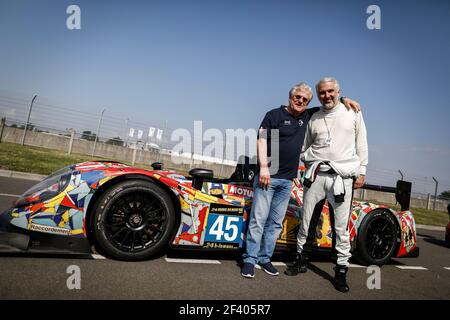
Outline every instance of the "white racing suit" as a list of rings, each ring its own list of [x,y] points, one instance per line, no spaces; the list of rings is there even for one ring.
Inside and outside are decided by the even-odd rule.
[[[303,211],[302,219],[297,238],[297,252],[302,253],[307,239],[310,223],[316,204],[326,198],[329,204],[334,210],[334,222],[336,239],[337,265],[348,266],[351,255],[350,251],[351,247],[348,226],[350,216],[351,208],[353,184],[353,178],[359,174],[355,170],[353,165],[349,163],[345,164],[330,161],[326,164],[320,161],[316,161],[309,165],[305,175],[304,186]],[[311,183],[309,187],[305,186],[310,184]]]

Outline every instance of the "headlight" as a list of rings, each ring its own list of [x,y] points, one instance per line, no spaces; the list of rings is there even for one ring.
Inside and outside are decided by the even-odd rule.
[[[56,196],[63,191],[64,191],[70,182],[71,176],[71,171],[72,171],[70,167],[67,167],[52,174],[45,178],[45,179],[28,190],[13,204],[16,206],[22,206],[44,201],[48,200]]]

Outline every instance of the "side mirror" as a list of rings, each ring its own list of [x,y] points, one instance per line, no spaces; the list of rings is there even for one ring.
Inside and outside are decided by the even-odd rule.
[[[212,170],[199,168],[194,168],[189,171],[189,175],[192,176],[192,187],[198,190],[202,190],[202,185],[205,180],[213,178],[214,174]]]

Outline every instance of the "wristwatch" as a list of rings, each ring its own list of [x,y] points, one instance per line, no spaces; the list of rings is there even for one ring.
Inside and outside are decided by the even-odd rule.
[[[344,99],[348,98],[346,96],[342,96],[339,98],[340,102],[344,104]]]

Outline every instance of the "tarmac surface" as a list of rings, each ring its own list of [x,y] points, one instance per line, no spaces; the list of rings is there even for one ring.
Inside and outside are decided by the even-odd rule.
[[[235,254],[214,254],[202,252],[171,251],[156,259],[140,262],[124,262],[107,259],[95,253],[88,256],[54,255],[0,254],[0,300],[15,299],[132,299],[209,300],[282,300],[319,299],[370,299],[405,300],[450,299],[450,249],[444,245],[444,231],[417,228],[418,244],[420,248],[420,257],[393,259],[391,263],[379,269],[379,282],[375,277],[376,269],[361,266],[353,262],[349,270],[348,281],[351,291],[345,294],[336,291],[331,282],[333,275],[333,264],[330,259],[319,257],[313,258],[307,273],[293,277],[289,277],[283,273],[289,263],[284,256],[275,256],[276,265],[280,272],[280,276],[270,276],[260,269],[256,270],[255,279],[247,279],[240,276],[239,256]],[[0,212],[6,210],[19,195],[37,182],[0,176]],[[73,288],[72,274],[74,269],[79,270],[80,280],[80,289]]]

